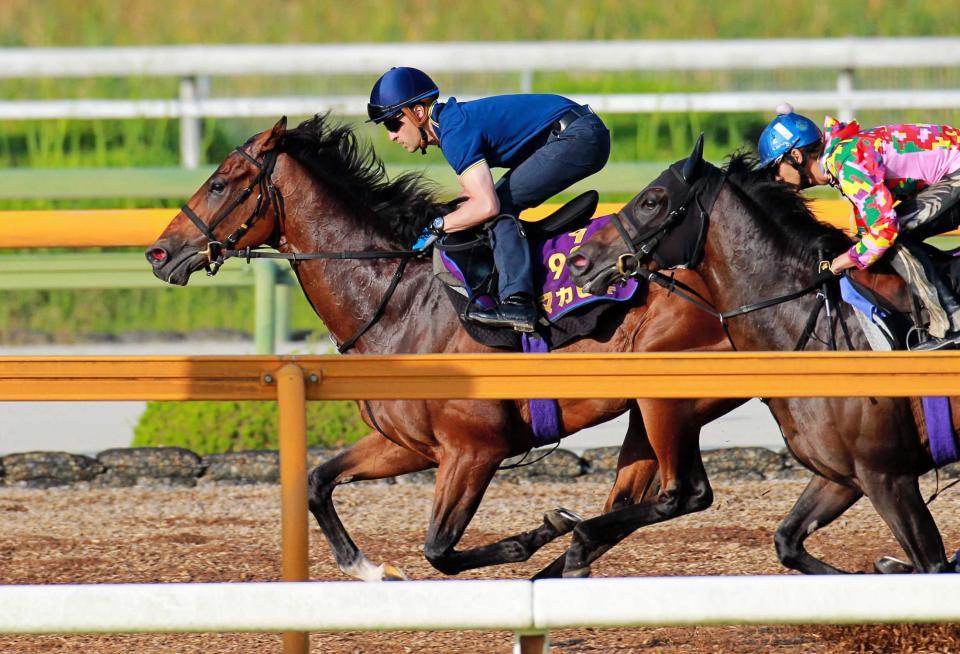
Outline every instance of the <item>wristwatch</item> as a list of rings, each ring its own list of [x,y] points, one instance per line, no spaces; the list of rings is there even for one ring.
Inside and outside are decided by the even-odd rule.
[[[444,220],[443,216],[438,216],[434,218],[431,224],[431,229],[439,233],[442,233],[444,229]]]

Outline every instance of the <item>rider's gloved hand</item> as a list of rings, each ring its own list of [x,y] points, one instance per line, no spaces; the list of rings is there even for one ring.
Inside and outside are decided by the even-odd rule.
[[[811,285],[816,285],[818,286],[835,281],[839,278],[839,275],[832,272],[828,266],[818,272],[815,277],[811,281]]]
[[[439,238],[444,234],[443,227],[443,217],[436,217],[427,228],[425,227],[412,247],[411,250],[423,250],[430,246]]]
[[[413,250],[423,250],[430,246],[437,239],[437,235],[432,232],[429,228],[424,228],[411,248]]]

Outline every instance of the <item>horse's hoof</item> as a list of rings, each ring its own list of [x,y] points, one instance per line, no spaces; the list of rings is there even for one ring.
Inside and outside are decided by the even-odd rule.
[[[584,566],[586,567],[579,568],[575,570],[564,570],[563,574],[563,578],[585,578],[590,576],[591,570],[590,566]]]
[[[571,511],[562,507],[560,507],[544,514],[544,523],[551,527],[558,532],[558,536],[568,533],[574,529],[576,525],[583,521],[582,517]]]
[[[386,563],[382,565],[383,570],[382,573],[382,581],[405,581],[409,579],[403,571],[394,565]]]
[[[909,574],[914,572],[914,567],[911,563],[889,556],[883,556],[875,561],[874,566],[876,572],[882,574]]]

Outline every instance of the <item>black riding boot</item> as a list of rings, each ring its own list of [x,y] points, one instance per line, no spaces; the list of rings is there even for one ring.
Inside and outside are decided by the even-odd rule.
[[[516,294],[510,296],[491,309],[471,308],[465,316],[469,321],[489,327],[510,328],[520,332],[534,332],[538,315],[537,309],[531,296],[524,294]]]

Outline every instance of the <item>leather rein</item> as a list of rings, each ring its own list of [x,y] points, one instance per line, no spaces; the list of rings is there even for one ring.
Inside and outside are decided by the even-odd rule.
[[[253,259],[276,259],[289,260],[293,266],[302,261],[323,259],[352,260],[401,259],[400,263],[389,285],[373,315],[354,334],[341,344],[337,344],[337,349],[341,354],[349,350],[382,316],[386,306],[394,293],[411,258],[423,257],[428,250],[340,251],[300,253],[271,252],[249,247],[237,250],[236,245],[258,220],[264,215],[267,208],[272,207],[278,220],[273,234],[266,244],[275,249],[279,241],[280,233],[286,217],[283,196],[279,188],[273,184],[272,177],[279,151],[275,149],[264,153],[262,162],[253,158],[239,146],[234,150],[258,169],[258,173],[247,187],[242,190],[228,206],[207,223],[185,204],[180,209],[207,239],[206,249],[199,252],[208,259],[205,268],[208,276],[214,276],[229,258],[242,258],[248,263]],[[255,189],[259,189],[255,207],[246,220],[222,241],[215,236],[214,231],[218,225],[249,199]]]

